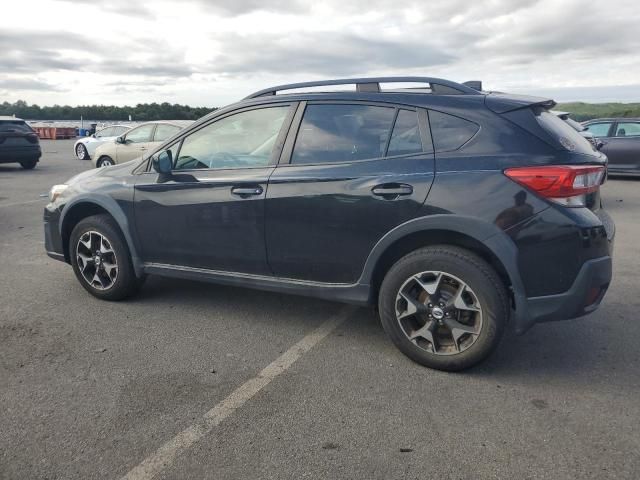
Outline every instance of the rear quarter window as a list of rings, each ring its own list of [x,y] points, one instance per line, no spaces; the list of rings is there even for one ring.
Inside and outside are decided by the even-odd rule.
[[[478,131],[481,128],[475,123],[453,115],[446,114],[441,112],[431,110],[428,112],[435,150],[437,152],[443,152],[457,150],[470,140]]]

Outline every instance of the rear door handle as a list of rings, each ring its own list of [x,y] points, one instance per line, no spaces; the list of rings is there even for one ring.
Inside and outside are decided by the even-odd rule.
[[[231,187],[231,193],[238,196],[245,197],[259,195],[263,194],[263,188],[260,186],[253,186],[249,187]]]
[[[377,186],[372,189],[372,194],[376,196],[380,196],[386,199],[396,198],[399,196],[405,196],[413,194],[413,188],[411,185],[403,184],[385,184]]]

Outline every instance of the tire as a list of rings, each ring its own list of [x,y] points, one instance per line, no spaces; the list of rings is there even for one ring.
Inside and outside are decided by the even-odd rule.
[[[137,278],[134,271],[129,250],[122,234],[114,220],[108,215],[102,214],[85,218],[78,223],[71,232],[69,243],[69,254],[74,272],[82,286],[90,293],[96,297],[105,300],[122,300],[136,293],[145,279]],[[96,259],[98,248],[101,251],[98,262],[101,268],[96,269]],[[113,268],[115,263],[115,273]]]
[[[22,168],[26,170],[30,170],[35,168],[38,162],[37,160],[27,160],[25,161],[21,161],[20,164]]]
[[[459,371],[473,366],[486,359],[499,343],[505,329],[510,313],[510,304],[505,285],[492,267],[476,254],[462,248],[447,246],[430,246],[415,251],[402,258],[390,268],[383,280],[378,297],[378,308],[383,327],[394,344],[407,356],[423,366],[446,371]]]
[[[116,165],[115,164],[115,163],[111,157],[107,156],[102,156],[98,161],[96,166],[99,168]]]
[[[81,143],[79,143],[76,147],[76,155],[79,160],[89,160],[90,158],[88,154],[88,152],[85,145]]]

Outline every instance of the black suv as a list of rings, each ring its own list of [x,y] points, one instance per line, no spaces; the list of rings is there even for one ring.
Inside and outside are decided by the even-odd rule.
[[[37,133],[22,119],[13,117],[0,116],[0,164],[9,163],[19,163],[25,169],[33,169],[38,162],[41,155],[41,150]]]
[[[167,141],[147,157],[113,167],[86,172],[52,189],[44,214],[46,250],[50,256],[70,263],[83,287],[98,298],[119,301],[138,290],[147,273],[299,294],[378,307],[382,323],[394,343],[408,356],[426,366],[446,370],[460,370],[483,360],[497,345],[508,323],[520,334],[536,323],[578,317],[596,309],[609,286],[614,225],[601,206],[599,187],[605,177],[605,157],[561,119],[549,112],[555,102],[539,98],[486,93],[471,86],[434,78],[406,77],[336,80],[279,86],[263,90],[205,117]],[[321,91],[323,86],[355,85],[351,91]]]

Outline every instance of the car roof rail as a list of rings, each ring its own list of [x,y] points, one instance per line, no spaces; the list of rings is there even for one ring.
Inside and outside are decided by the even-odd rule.
[[[265,96],[274,95],[278,92],[290,90],[314,87],[344,85],[355,85],[357,92],[377,93],[381,92],[380,83],[420,83],[429,84],[429,92],[433,94],[446,95],[477,95],[482,93],[470,86],[439,78],[411,76],[412,77],[384,77],[354,78],[327,80],[305,82],[281,85],[272,87],[255,92],[245,98],[245,100]],[[402,92],[406,93],[414,90],[418,93],[425,93],[425,88],[419,89],[412,87],[411,88],[396,90],[396,92]]]

